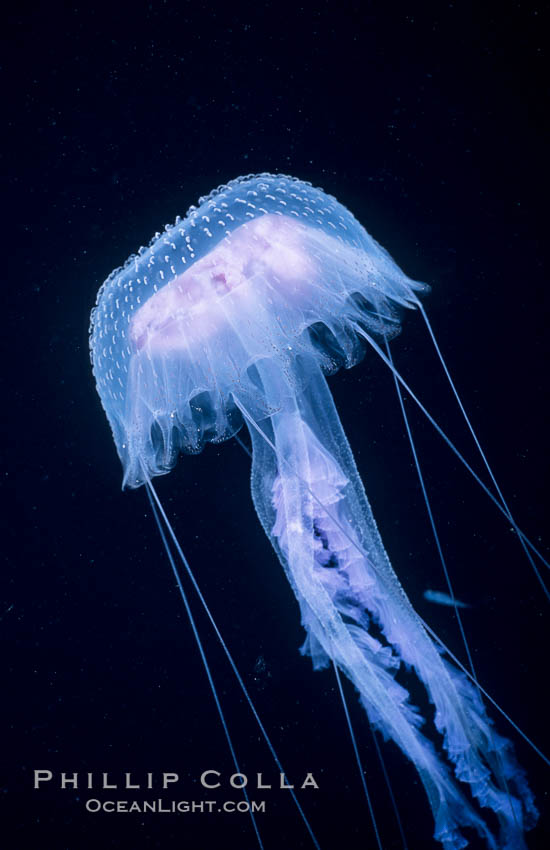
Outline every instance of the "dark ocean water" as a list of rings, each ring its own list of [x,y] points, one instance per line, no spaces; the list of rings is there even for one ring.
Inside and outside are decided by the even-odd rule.
[[[6,229],[4,293],[5,560],[1,583],[3,847],[66,850],[97,848],[256,848],[248,815],[219,813],[93,814],[85,809],[87,799],[241,800],[228,783],[232,764],[198,654],[143,492],[120,491],[121,470],[91,375],[87,344],[89,313],[104,277],[164,225],[217,185],[241,174],[268,171],[294,174],[337,196],[412,276],[433,286],[425,304],[450,369],[518,523],[546,553],[548,304],[547,297],[547,108],[541,83],[547,67],[547,10],[534,4],[445,4],[321,3],[284,13],[278,4],[246,6],[155,3],[119,8],[32,4],[12,9],[3,29],[7,124],[3,138]],[[298,651],[304,637],[297,604],[252,508],[249,491],[249,460],[235,441],[181,459],[173,473],[158,482],[158,492],[291,781],[313,774],[321,788],[299,794],[322,850],[376,848],[333,674],[315,672]],[[457,597],[470,605],[463,617],[480,682],[537,745],[548,750],[548,647],[545,598],[509,524],[475,485],[411,403],[407,404]],[[445,589],[390,375],[372,353],[361,364],[329,381],[391,561],[415,607],[461,660],[465,656],[452,611],[425,601],[424,590]],[[440,369],[420,316],[410,312],[392,348],[396,365],[479,472],[482,468]],[[191,597],[243,770],[276,784],[277,771],[203,615]],[[434,847],[430,809],[414,770],[390,743],[382,748],[410,850]],[[351,688],[346,692],[384,849],[402,846],[368,723]],[[267,850],[313,847],[285,790],[250,791],[267,805],[258,822]],[[548,769],[494,710],[498,731],[513,739],[543,816],[527,847],[548,847]],[[153,790],[61,790],[60,772],[121,783],[129,771],[133,785],[153,777]],[[223,788],[207,794],[197,780],[208,768],[221,772]],[[53,781],[34,791],[33,770],[51,770]],[[161,791],[162,772],[177,772],[180,784]]]

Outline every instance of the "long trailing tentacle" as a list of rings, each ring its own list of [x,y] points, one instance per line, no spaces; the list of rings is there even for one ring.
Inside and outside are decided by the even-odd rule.
[[[162,526],[156,504],[151,493],[155,494],[148,479],[146,485],[148,499],[177,584],[201,659],[208,681],[236,772],[240,773],[239,763],[234,745],[211,671],[197,627],[184,589]],[[249,811],[258,846],[262,850],[264,846],[259,830],[255,814],[250,804],[247,788],[243,786],[242,790],[245,800],[249,805]]]
[[[157,493],[147,475],[147,494],[155,520],[192,628],[226,736],[234,762],[239,773],[235,753],[223,712],[202,644],[191,611],[188,600],[163,527],[163,522],[181,561],[183,567],[212,626],[214,631],[261,732],[279,772],[286,774],[272,742],[262,722],[242,677],[205,599]],[[320,850],[319,842],[299,801],[293,788],[289,787],[290,794],[316,850]],[[251,809],[251,814],[258,841],[262,845],[254,815]],[[246,790],[243,786],[246,801],[248,801]]]
[[[376,342],[376,341],[357,324],[356,329],[357,333],[369,343],[392,372],[400,383],[440,435],[477,483],[506,518],[512,523],[513,527],[521,541],[522,546],[534,553],[546,567],[550,569],[550,564],[539,550],[518,526],[511,517],[507,508],[500,500],[500,498],[494,495],[477,474],[458,449],[427,410],[420,400]],[[529,562],[546,597],[550,600],[550,593],[533,559],[529,555]]]

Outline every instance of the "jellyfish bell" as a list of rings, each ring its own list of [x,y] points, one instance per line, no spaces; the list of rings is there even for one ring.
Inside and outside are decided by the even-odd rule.
[[[315,277],[316,269],[300,239],[304,227],[286,217],[267,214],[242,225],[226,236],[208,253],[156,293],[134,315],[130,324],[130,336],[137,350],[146,346],[149,354],[161,351],[188,350],[190,354],[194,347],[220,332],[228,323],[246,321],[252,324],[262,300],[271,300],[269,288],[285,293],[286,298],[299,302],[307,281]]]
[[[492,727],[478,691],[458,669],[442,656],[409,602],[387,556],[325,377],[340,367],[355,365],[374,336],[386,341],[399,330],[400,309],[417,306],[425,285],[409,279],[342,204],[310,184],[285,176],[264,174],[237,179],[213,192],[107,280],[100,291],[91,326],[91,356],[98,389],[124,469],[124,486],[152,488],[151,478],[171,470],[180,451],[197,453],[207,441],[220,442],[231,437],[246,423],[252,443],[252,495],[256,511],[295,592],[307,637],[302,651],[310,655],[317,670],[331,663],[354,683],[372,725],[396,743],[417,768],[433,811],[436,838],[449,850],[464,847],[463,827],[475,829],[489,847],[523,848],[523,834],[537,819],[530,790],[508,744]],[[396,675],[405,669],[423,684],[435,709],[435,725],[444,743],[440,753],[421,731],[422,720]],[[485,821],[484,808],[496,814],[500,830],[497,838]]]
[[[220,441],[232,436],[242,419],[236,413],[231,391],[235,386],[259,419],[269,415],[273,405],[256,391],[254,364],[264,360],[288,365],[295,381],[298,377],[292,366],[298,354],[313,352],[326,373],[342,363],[350,366],[360,358],[364,347],[353,327],[355,320],[375,331],[394,332],[398,328],[397,307],[416,304],[415,291],[427,288],[408,279],[344,206],[321,191],[290,177],[262,175],[236,180],[212,193],[187,215],[109,277],[102,288],[93,314],[91,334],[92,359],[98,388],[125,471],[124,486],[136,487],[144,483],[143,466],[151,476],[170,470],[180,450],[198,452],[206,440]],[[149,438],[152,427],[160,437],[153,446]],[[194,397],[200,397],[203,416],[198,415]]]

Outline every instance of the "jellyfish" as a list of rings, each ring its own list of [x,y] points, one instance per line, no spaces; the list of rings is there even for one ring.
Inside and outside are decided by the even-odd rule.
[[[357,363],[371,344],[392,367],[388,342],[399,330],[403,310],[421,307],[419,297],[428,287],[409,278],[341,203],[308,183],[283,175],[260,174],[239,178],[213,191],[106,279],[92,314],[90,341],[93,372],[123,468],[123,487],[152,489],[152,478],[170,472],[180,453],[199,453],[207,442],[219,443],[235,436],[246,424],[252,447],[251,493],[255,509],[298,601],[306,639],[301,652],[311,657],[315,670],[331,665],[353,683],[372,727],[396,744],[418,771],[433,814],[435,839],[447,850],[458,850],[468,843],[463,830],[475,830],[489,848],[520,848],[537,815],[533,797],[509,741],[496,732],[476,683],[444,654],[410,603],[388,558],[325,376]],[[435,711],[434,722],[440,741],[439,747],[423,732],[423,718],[398,674],[401,669],[421,682]],[[163,506],[151,500],[156,516]]]

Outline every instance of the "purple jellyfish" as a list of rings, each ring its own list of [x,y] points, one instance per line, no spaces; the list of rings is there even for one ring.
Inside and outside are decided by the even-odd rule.
[[[401,308],[420,307],[417,295],[428,288],[408,278],[339,201],[306,183],[287,176],[263,174],[240,178],[212,192],[109,277],[100,290],[91,325],[91,354],[97,386],[124,470],[123,486],[136,488],[144,484],[152,494],[151,478],[171,470],[180,451],[198,453],[206,441],[221,442],[235,436],[245,422],[252,441],[252,496],[256,511],[296,595],[307,636],[301,652],[309,654],[316,670],[333,663],[354,684],[372,726],[394,741],[417,768],[433,813],[436,839],[448,850],[466,846],[463,828],[474,828],[490,848],[523,848],[525,831],[537,820],[532,796],[507,740],[498,735],[487,715],[478,688],[442,654],[411,605],[389,561],[324,375],[357,363],[368,344],[385,343],[398,331]],[[443,742],[439,751],[422,732],[422,717],[395,676],[400,669],[421,681],[435,710],[435,725]],[[500,825],[496,836],[490,822]]]

